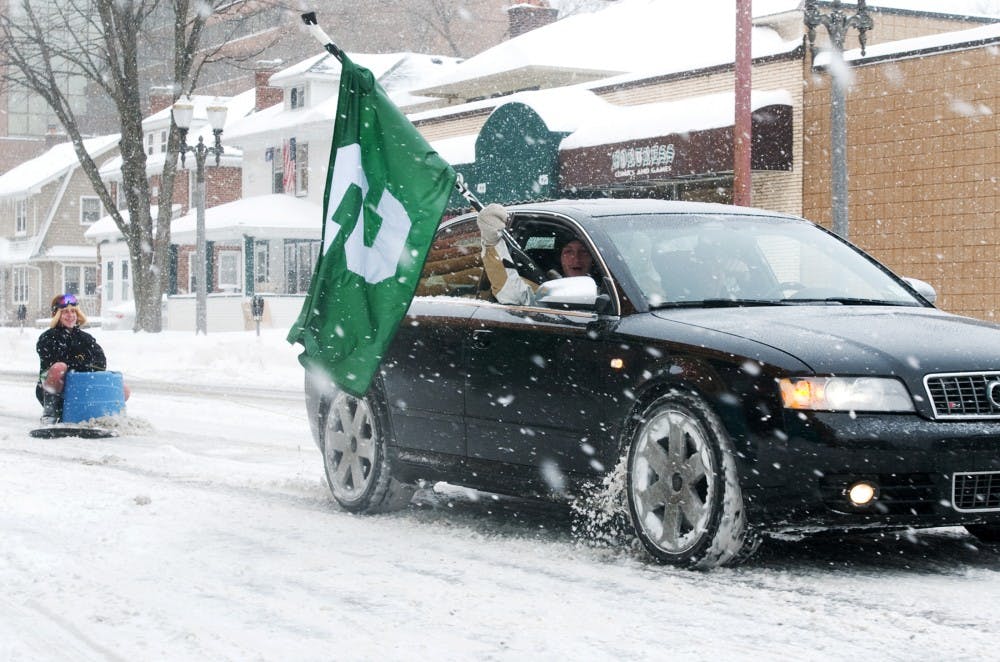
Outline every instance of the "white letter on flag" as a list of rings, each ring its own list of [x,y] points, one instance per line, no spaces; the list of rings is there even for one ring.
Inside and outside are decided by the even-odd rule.
[[[387,191],[383,190],[376,212],[382,218],[382,223],[371,248],[364,245],[364,229],[363,208],[356,209],[357,221],[353,230],[344,245],[347,268],[370,284],[375,284],[395,275],[412,223],[402,204]],[[350,186],[355,185],[361,189],[362,199],[366,197],[369,189],[368,182],[362,167],[360,145],[356,143],[337,150],[329,197],[331,201],[342,201]],[[325,254],[341,228],[332,218],[340,205],[330,205],[323,250]]]

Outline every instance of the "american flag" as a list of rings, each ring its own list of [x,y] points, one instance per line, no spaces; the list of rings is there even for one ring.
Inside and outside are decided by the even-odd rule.
[[[295,193],[295,184],[296,180],[295,165],[296,138],[292,138],[284,143],[283,152],[283,188],[286,193]]]

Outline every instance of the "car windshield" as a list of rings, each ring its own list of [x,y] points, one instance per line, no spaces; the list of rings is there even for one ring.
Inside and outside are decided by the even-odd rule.
[[[895,279],[850,246],[809,223],[788,218],[693,214],[689,215],[650,215],[608,218],[604,227],[651,307],[762,305],[883,305],[918,306],[923,305]]]

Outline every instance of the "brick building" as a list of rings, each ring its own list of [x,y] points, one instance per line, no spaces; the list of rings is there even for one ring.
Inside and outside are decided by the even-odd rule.
[[[857,50],[846,54],[853,68],[853,83],[847,96],[850,239],[901,274],[926,280],[938,288],[940,308],[997,322],[1000,315],[1000,281],[994,276],[1000,259],[1000,26],[995,25],[931,38],[904,40],[869,50],[865,58]],[[830,92],[828,75],[807,76],[803,110],[804,172],[802,214],[825,224],[830,222],[829,113]]]

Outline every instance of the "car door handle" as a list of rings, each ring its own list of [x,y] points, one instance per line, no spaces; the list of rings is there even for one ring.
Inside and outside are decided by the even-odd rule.
[[[472,332],[472,347],[479,349],[484,349],[490,346],[492,340],[491,335],[491,331],[487,330],[477,330]]]

